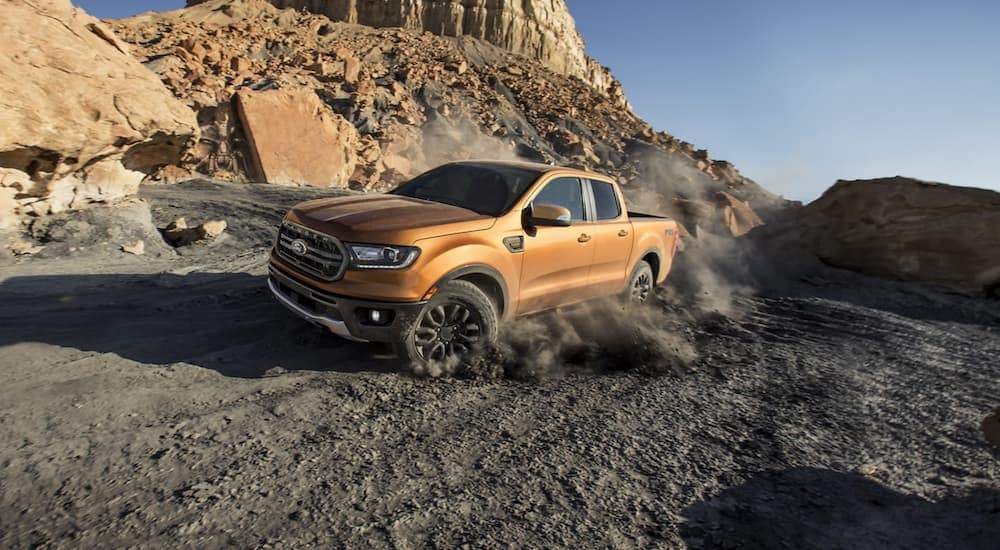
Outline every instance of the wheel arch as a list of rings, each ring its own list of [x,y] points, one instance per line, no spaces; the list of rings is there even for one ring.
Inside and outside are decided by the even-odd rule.
[[[643,252],[636,263],[637,266],[639,261],[646,261],[650,266],[653,272],[653,278],[654,282],[659,280],[660,272],[661,274],[662,263],[659,251],[655,248],[649,248]],[[635,265],[633,267],[632,273],[635,269]]]
[[[451,281],[460,280],[467,281],[475,285],[486,293],[494,303],[498,309],[497,313],[499,318],[503,318],[509,309],[510,300],[508,287],[501,273],[490,266],[483,264],[471,264],[456,269],[443,276],[434,286],[439,287]]]

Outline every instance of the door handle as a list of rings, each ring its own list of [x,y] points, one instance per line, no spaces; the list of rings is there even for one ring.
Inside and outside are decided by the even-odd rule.
[[[625,237],[629,235],[628,231],[626,230],[621,230],[618,232],[618,236],[621,237]]]
[[[591,239],[590,235],[585,234],[581,234],[578,239],[578,242],[582,243],[586,243],[590,241]]]

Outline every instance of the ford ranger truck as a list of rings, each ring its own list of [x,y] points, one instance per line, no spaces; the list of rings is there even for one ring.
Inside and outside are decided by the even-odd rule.
[[[391,343],[402,360],[422,364],[465,356],[496,340],[498,322],[603,297],[621,295],[638,303],[646,300],[655,285],[662,283],[670,270],[679,235],[675,220],[628,212],[616,181],[600,174],[533,163],[468,161],[443,165],[408,181],[389,193],[320,199],[298,204],[284,216],[270,260],[268,285],[278,301],[302,318],[350,340]]]

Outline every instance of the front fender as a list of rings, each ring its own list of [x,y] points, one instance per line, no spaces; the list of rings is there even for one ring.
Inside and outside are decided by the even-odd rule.
[[[502,244],[502,237],[492,232],[488,235],[473,233],[420,240],[416,244],[423,252],[425,261],[421,267],[427,279],[431,279],[435,282],[426,288],[424,292],[429,292],[438,285],[453,279],[468,275],[477,274],[489,276],[499,284],[502,290],[505,312],[513,311],[515,298],[518,294],[518,281],[522,263],[523,254],[509,252]]]

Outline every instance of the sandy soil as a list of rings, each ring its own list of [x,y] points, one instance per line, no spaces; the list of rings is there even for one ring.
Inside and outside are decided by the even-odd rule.
[[[734,548],[995,548],[1000,536],[1000,452],[986,444],[977,426],[1000,400],[1000,306],[971,298],[835,273],[734,299],[727,314],[696,314],[667,295],[643,319],[663,319],[652,331],[690,351],[678,368],[649,368],[678,359],[662,352],[624,356],[636,364],[626,365],[598,341],[559,350],[539,376],[523,378],[419,379],[407,374],[379,347],[337,340],[297,320],[268,298],[264,285],[266,251],[282,210],[317,191],[199,183],[144,189],[153,219],[140,206],[111,233],[98,222],[50,228],[48,249],[37,258],[0,264],[0,547],[243,546],[576,546]],[[179,214],[194,222],[223,217],[231,228],[218,242],[177,253],[156,243],[155,229]],[[121,253],[115,239],[139,235],[151,241],[143,258]],[[560,331],[573,322],[572,313],[531,322]],[[521,363],[546,357],[542,349]]]

